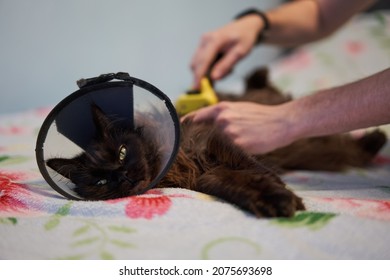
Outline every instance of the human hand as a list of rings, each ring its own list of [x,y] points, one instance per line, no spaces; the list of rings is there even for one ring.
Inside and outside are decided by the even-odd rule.
[[[200,78],[204,77],[211,64],[215,59],[218,53],[222,53],[223,57],[217,62],[211,71],[211,79],[216,80],[221,79],[231,71],[235,64],[249,53],[256,42],[258,34],[263,27],[264,23],[258,15],[247,15],[224,26],[216,30],[204,34],[201,38],[200,43],[191,61],[191,67],[194,77],[194,84],[195,88],[199,87]]]
[[[221,102],[216,105],[203,108],[187,115],[182,119],[190,118],[195,122],[209,120],[213,120],[216,126],[231,139],[234,143],[242,148],[247,152],[251,154],[263,154],[282,147],[286,146],[296,140],[294,131],[293,118],[289,113],[284,104],[275,106],[262,105],[250,102]]]

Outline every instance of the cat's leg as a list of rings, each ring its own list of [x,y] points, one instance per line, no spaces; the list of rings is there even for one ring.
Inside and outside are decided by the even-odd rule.
[[[232,143],[223,135],[216,131],[212,133],[208,134],[209,139],[205,140],[206,136],[199,140],[203,140],[208,143],[198,145],[206,147],[196,157],[199,166],[204,168],[202,173],[196,180],[191,189],[215,196],[234,204],[260,217],[292,216],[296,210],[304,210],[303,202],[291,191],[286,188],[285,185],[274,171],[267,165],[247,154]]]
[[[254,169],[246,170],[233,170],[224,166],[220,166],[205,173],[198,178],[194,190],[218,197],[243,209],[252,213],[258,217],[289,217],[294,215],[295,211],[300,210],[304,210],[304,206],[301,199],[288,189],[287,189],[282,181],[275,174]]]

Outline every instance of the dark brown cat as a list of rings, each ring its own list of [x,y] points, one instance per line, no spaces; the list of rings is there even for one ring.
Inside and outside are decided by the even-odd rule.
[[[235,145],[209,122],[195,123],[188,120],[182,123],[181,142],[178,154],[172,166],[156,187],[186,188],[215,196],[235,205],[259,217],[291,216],[298,210],[305,210],[302,200],[286,187],[273,167],[281,169],[340,170],[352,166],[365,166],[386,142],[386,136],[378,131],[371,133],[359,140],[355,140],[346,135],[338,135],[301,140],[287,147],[263,156],[250,156]],[[47,161],[47,165],[70,180],[76,185],[75,190],[79,195],[89,200],[111,199],[138,194],[146,190],[150,182],[157,175],[160,158],[157,145],[144,131],[143,127],[132,128],[128,124],[110,119],[97,105],[92,105],[92,113],[97,132],[88,149],[83,153],[71,159],[54,158]],[[243,100],[268,104],[279,104],[292,99],[281,94],[268,83],[266,70],[259,70],[248,78],[246,93],[241,97],[225,95],[219,95],[220,100]]]

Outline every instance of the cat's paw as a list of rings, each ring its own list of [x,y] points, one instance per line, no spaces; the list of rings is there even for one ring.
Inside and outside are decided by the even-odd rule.
[[[297,196],[291,191],[283,186],[284,187],[279,186],[277,187],[270,187],[260,192],[255,199],[251,202],[250,207],[251,211],[258,217],[292,217],[296,211],[305,209],[304,205],[301,198]]]
[[[379,130],[375,130],[375,131],[369,133],[365,135],[361,138],[357,140],[357,142],[362,149],[371,155],[374,156],[379,152],[386,143],[387,141],[387,137],[385,133],[383,131]]]

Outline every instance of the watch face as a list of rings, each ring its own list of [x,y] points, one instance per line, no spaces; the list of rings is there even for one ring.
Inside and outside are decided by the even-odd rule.
[[[115,198],[142,193],[155,186],[168,170],[172,163],[178,151],[180,130],[177,114],[169,98],[154,86],[146,82],[129,76],[125,81],[107,81],[85,86],[62,100],[49,114],[45,120],[39,132],[36,145],[36,157],[39,168],[44,178],[52,188],[67,198],[81,200],[95,200]]]

